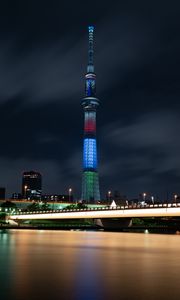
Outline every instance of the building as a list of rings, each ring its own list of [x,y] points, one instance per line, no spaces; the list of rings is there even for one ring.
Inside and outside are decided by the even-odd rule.
[[[5,196],[6,190],[4,187],[0,187],[0,200],[5,200]]]
[[[56,194],[45,194],[44,196],[43,194],[41,200],[47,202],[73,202],[73,196],[72,194],[66,195],[68,194],[60,194],[62,195]]]
[[[40,173],[38,172],[32,171],[28,171],[30,172],[25,172],[23,173],[22,184],[22,193],[23,199],[32,200],[39,200],[41,199],[42,189],[42,177]]]
[[[20,193],[15,193],[17,192],[13,193],[12,194],[11,199],[16,200],[22,200],[22,194]]]
[[[83,150],[83,164],[82,187],[82,192],[81,199],[88,203],[91,202],[96,202],[100,200],[99,182],[97,156],[96,128],[96,112],[98,105],[99,107],[100,101],[96,97],[96,76],[94,72],[94,68],[93,55],[94,52],[93,47],[93,39],[94,29],[93,25],[88,27],[89,34],[89,38],[88,59],[87,73],[85,76],[85,98],[83,98],[81,103],[84,111],[84,127]]]

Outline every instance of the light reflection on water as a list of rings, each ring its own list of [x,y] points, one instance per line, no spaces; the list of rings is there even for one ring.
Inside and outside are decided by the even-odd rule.
[[[1,295],[5,299],[43,299],[97,300],[106,299],[144,299],[148,300],[157,299],[179,299],[180,295],[179,279],[180,273],[180,236],[176,235],[166,235],[99,232],[71,231],[44,231],[22,230],[11,230],[7,231],[0,231],[0,279]]]

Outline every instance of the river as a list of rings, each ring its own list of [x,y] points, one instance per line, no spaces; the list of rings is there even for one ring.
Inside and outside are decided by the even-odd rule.
[[[0,232],[0,299],[11,300],[15,299],[22,300],[42,300],[50,299],[69,300],[113,300],[118,299],[122,300],[137,299],[141,300],[166,299],[180,299],[180,235],[169,235],[126,233],[95,231],[71,231],[29,230],[7,230]]]

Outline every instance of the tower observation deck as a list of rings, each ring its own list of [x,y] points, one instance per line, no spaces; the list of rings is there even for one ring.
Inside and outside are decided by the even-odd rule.
[[[100,101],[96,97],[96,76],[94,72],[94,67],[93,56],[94,52],[93,45],[93,41],[94,27],[89,25],[88,29],[89,33],[89,37],[88,58],[87,72],[85,76],[85,98],[83,98],[81,103],[84,111],[84,127],[83,150],[83,164],[82,187],[82,192],[81,199],[87,202],[95,202],[100,200],[99,181],[98,170],[97,153],[96,130],[96,112],[98,105],[99,107]]]

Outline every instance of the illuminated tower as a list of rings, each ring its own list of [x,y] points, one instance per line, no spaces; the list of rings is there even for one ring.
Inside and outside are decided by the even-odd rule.
[[[83,167],[82,190],[82,194],[81,199],[87,202],[95,202],[100,200],[99,182],[98,173],[97,166],[98,168],[97,161],[97,155],[96,132],[96,110],[99,105],[100,101],[96,97],[96,76],[94,72],[93,53],[93,35],[94,29],[93,25],[88,27],[89,33],[89,39],[88,60],[87,73],[85,76],[85,99],[84,97],[81,103],[84,111],[84,128],[83,151]]]

